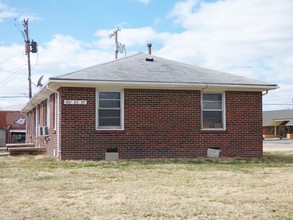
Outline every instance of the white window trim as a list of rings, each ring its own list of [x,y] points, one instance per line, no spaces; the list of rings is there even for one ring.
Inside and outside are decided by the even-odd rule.
[[[226,111],[225,92],[201,92],[201,130],[226,130]],[[203,109],[203,94],[222,94],[222,110],[223,120],[222,118],[223,122],[223,128],[204,128],[203,125],[203,112],[206,111],[210,111],[206,109]]]
[[[124,130],[124,91],[122,90],[98,90],[97,88],[96,93],[96,130]],[[98,109],[99,111],[99,92],[120,92],[120,110],[121,126],[119,127],[114,126],[100,127],[98,126],[99,124]]]

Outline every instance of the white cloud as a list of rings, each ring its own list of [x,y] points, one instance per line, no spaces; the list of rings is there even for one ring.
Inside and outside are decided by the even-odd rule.
[[[181,25],[185,30],[181,33],[170,35],[166,39],[164,47],[158,51],[159,55],[174,59],[215,69],[234,73],[281,85],[280,89],[271,92],[268,94],[277,94],[279,102],[287,103],[292,98],[288,92],[293,90],[293,79],[292,75],[293,63],[293,1],[289,0],[282,0],[278,1],[270,0],[255,0],[251,1],[241,0],[226,0],[207,3],[207,2],[192,0],[188,0],[177,3],[171,11],[169,15],[177,25]],[[272,96],[268,95],[264,101],[269,101]],[[272,106],[264,106],[267,108],[272,108]]]
[[[25,81],[27,81],[27,68],[25,58],[23,55],[24,47],[19,45],[14,44],[7,47],[0,46],[0,79],[1,77],[0,84],[0,101],[1,105],[0,107],[9,106],[16,103],[20,101],[23,103],[28,99],[24,98],[20,99],[19,98],[13,99],[3,99],[2,96],[20,96],[25,97],[26,89],[27,84],[24,84]]]
[[[38,50],[38,54],[31,54],[32,78],[32,82],[36,84],[40,76],[44,75],[43,83],[48,80],[49,77],[57,76],[84,68],[114,59],[114,40],[107,37],[114,30],[98,30],[95,35],[98,37],[97,41],[91,42],[85,42],[77,39],[69,35],[56,34],[50,41],[39,45]],[[24,46],[22,45],[15,44],[8,46],[0,46],[0,74],[2,79],[5,79],[5,82],[0,83],[0,92],[11,93],[24,93],[28,94],[27,67],[27,58],[24,52]],[[123,29],[119,34],[119,41],[127,45],[128,54],[136,52],[134,48],[138,46],[143,46],[143,48],[147,49],[146,44],[150,41],[156,40],[158,41],[164,39],[165,33],[157,33],[150,27],[139,28]],[[10,105],[11,103],[11,99],[7,101],[2,99],[1,102],[4,106]],[[32,85],[33,93],[34,93],[39,89]],[[13,102],[19,102],[20,98],[12,101]],[[25,103],[28,99],[22,99]],[[124,55],[119,54],[119,58]]]
[[[29,19],[30,21],[41,20],[41,18],[37,15],[33,13],[21,12],[21,11],[14,8],[10,7],[9,6],[5,4],[0,2],[0,22],[2,22],[6,19],[14,18],[18,20],[20,22],[25,18]]]
[[[152,27],[143,27],[141,28],[125,28],[121,31],[118,31],[118,41],[130,47],[145,44],[146,40],[154,39],[156,34]],[[109,34],[113,33],[113,30],[100,30],[96,32],[96,36],[97,36],[101,39],[96,42],[97,46],[101,48],[108,48],[113,47],[114,44],[115,46],[115,39],[113,36],[110,40],[109,38]]]
[[[139,47],[143,48],[147,51],[147,43],[152,43],[150,42],[161,44],[170,36],[170,33],[164,32],[158,32],[153,28],[149,26],[145,26],[147,27],[133,28],[124,28],[120,31],[118,33],[118,39],[119,43],[125,44],[127,50],[131,50]],[[100,49],[107,50],[112,50],[115,46],[115,42],[114,37],[110,39],[108,37],[109,34],[113,33],[113,30],[99,30],[94,34],[99,38],[94,44],[95,46]]]
[[[3,3],[0,2],[0,22],[3,22],[4,20],[4,19],[16,17],[18,14],[15,9],[8,6]]]
[[[54,35],[51,40],[43,45],[39,45],[38,54],[31,54],[32,78],[32,82],[36,84],[40,76],[44,75],[43,83],[48,80],[49,77],[61,75],[67,73],[106,61],[113,59],[112,51],[103,51],[98,49],[91,43],[84,42],[76,39],[71,36],[59,35]],[[24,46],[22,45],[13,44],[9,46],[0,46],[0,74],[1,78],[0,85],[0,95],[1,106],[8,106],[14,103],[23,103],[27,102],[27,98],[9,99],[5,99],[1,98],[7,94],[9,96],[17,94],[23,96],[24,92],[28,96],[28,81],[27,58],[24,52]],[[32,85],[33,94],[39,89]]]
[[[289,0],[276,1],[258,0],[251,1],[241,0],[234,1],[232,0],[221,1],[210,3],[199,3],[195,1],[190,0],[178,3],[170,13],[174,17],[175,21],[181,24],[186,30],[175,37],[178,40],[170,39],[170,44],[173,40],[177,46],[178,42],[182,45],[181,40],[193,47],[195,51],[200,51],[204,50],[205,56],[207,63],[214,63],[210,59],[215,56],[219,58],[224,55],[231,58],[239,57],[247,59],[251,57],[250,59],[271,57],[277,49],[282,52],[286,52],[288,45],[292,46],[293,26],[293,2]],[[199,9],[194,12],[194,7],[199,5]]]
[[[293,0],[255,0],[251,1],[243,0],[225,0],[207,3],[199,0],[178,1],[167,17],[185,30],[177,33],[161,32],[150,26],[134,28],[123,28],[119,34],[119,42],[125,44],[128,54],[138,50],[147,51],[146,43],[153,43],[153,54],[159,56],[209,68],[241,75],[281,85],[279,90],[269,92],[264,98],[264,103],[280,104],[291,103],[293,87],[293,12]],[[45,74],[45,81],[48,77],[62,74],[113,59],[114,45],[114,40],[107,37],[114,29],[104,29],[96,31],[96,41],[87,42],[77,39],[72,36],[56,35],[48,42],[39,46],[39,57],[37,62],[37,55],[32,55],[32,64],[37,63],[33,70],[33,81],[36,82],[41,75]],[[8,47],[0,47],[0,72],[1,76],[11,70],[15,71],[17,62],[20,67],[25,63],[25,58],[22,45],[12,45]],[[25,68],[18,80],[14,81],[15,89],[9,83],[3,88],[8,91],[13,91],[17,90],[22,92],[27,90],[26,73]],[[288,107],[281,105],[265,105],[265,109],[275,109]]]
[[[37,64],[35,68],[37,75],[45,74],[45,79],[53,76],[57,76],[77,70],[106,61],[110,60],[112,56],[111,51],[106,51],[106,52],[101,49],[96,47],[94,43],[85,42],[78,40],[71,36],[67,35],[67,36],[59,34],[54,35],[52,40],[39,47],[39,52]],[[36,54],[34,60],[37,60]]]

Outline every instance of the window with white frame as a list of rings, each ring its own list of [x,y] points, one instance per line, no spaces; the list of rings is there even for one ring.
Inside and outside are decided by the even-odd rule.
[[[225,129],[225,100],[224,93],[202,93],[202,128],[205,129]]]
[[[123,119],[122,121],[123,113],[123,92],[119,91],[98,91],[97,94],[97,129],[123,129]]]

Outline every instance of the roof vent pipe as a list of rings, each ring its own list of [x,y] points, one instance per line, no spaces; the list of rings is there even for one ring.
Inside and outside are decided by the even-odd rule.
[[[148,54],[151,55],[152,53],[152,44],[150,42],[148,45],[147,43],[148,50]]]

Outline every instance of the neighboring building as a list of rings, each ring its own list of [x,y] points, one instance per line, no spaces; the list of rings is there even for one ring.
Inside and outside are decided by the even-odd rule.
[[[289,109],[285,110],[263,111],[263,137],[266,138],[279,138],[277,137],[293,139],[293,109]]]
[[[119,159],[162,158],[185,158],[206,157],[208,147],[221,150],[220,156],[229,157],[257,157],[262,156],[262,92],[278,88],[276,84],[270,84],[247,78],[181,63],[142,53],[133,55],[54,78],[49,78],[48,82],[39,90],[25,106],[22,111],[27,113],[27,142],[36,142],[38,146],[46,146],[47,154],[62,159],[88,159],[92,160],[105,159],[105,154],[110,151],[119,151]],[[48,136],[45,135],[48,126]]]
[[[20,111],[23,106],[22,106],[16,105],[18,106],[11,106],[3,108],[0,109],[0,147],[5,147],[7,143],[25,143],[26,125],[25,115],[20,112]]]

